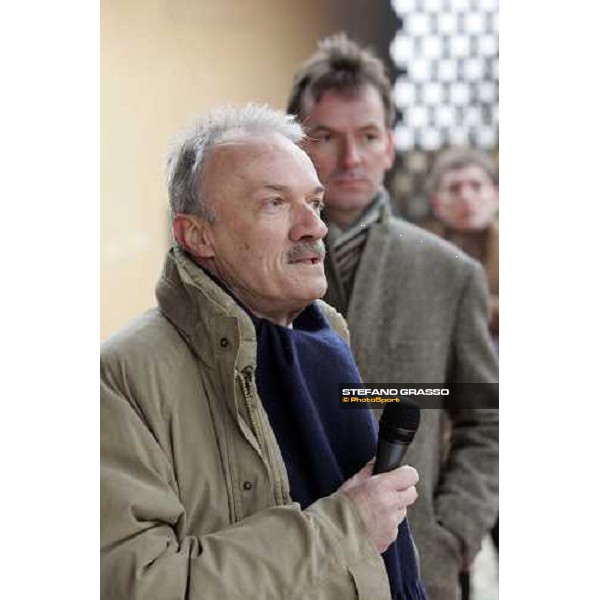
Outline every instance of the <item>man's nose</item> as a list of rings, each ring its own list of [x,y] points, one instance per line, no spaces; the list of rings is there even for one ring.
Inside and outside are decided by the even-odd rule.
[[[326,236],[328,229],[318,213],[314,208],[308,205],[304,205],[298,209],[294,223],[290,230],[290,239],[295,242],[304,239],[311,239],[318,240],[322,239]]]
[[[465,204],[469,204],[469,205],[473,204],[476,200],[476,194],[471,186],[467,185],[464,185],[460,187],[458,196],[461,201]]]
[[[360,164],[362,156],[358,145],[355,140],[351,139],[346,139],[343,144],[342,153],[341,160],[342,158],[342,165],[346,168],[353,167]]]

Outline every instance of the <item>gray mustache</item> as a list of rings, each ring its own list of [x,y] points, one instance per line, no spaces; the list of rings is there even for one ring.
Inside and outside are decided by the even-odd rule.
[[[324,241],[320,240],[302,242],[296,245],[288,251],[287,256],[288,262],[293,262],[307,258],[316,254],[322,261],[324,258],[326,253]]]

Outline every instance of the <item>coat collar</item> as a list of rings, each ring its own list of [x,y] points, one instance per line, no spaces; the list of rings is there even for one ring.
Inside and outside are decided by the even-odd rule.
[[[189,257],[179,248],[175,246],[168,251],[162,272],[156,287],[156,295],[159,308],[168,320],[174,325],[196,355],[207,366],[215,368],[218,359],[224,359],[223,354],[234,354],[234,363],[241,370],[249,366],[254,368],[256,363],[256,338],[255,329],[251,319],[243,309]]]
[[[226,368],[231,360],[225,360],[228,354],[233,360],[233,364],[240,372],[249,367],[254,371],[256,367],[257,344],[255,327],[249,314],[239,306],[235,299],[226,292],[185,253],[178,246],[173,246],[167,254],[161,275],[156,286],[157,307],[179,332],[193,352],[204,365],[215,369]],[[348,340],[348,331],[344,320],[335,310],[320,300],[315,301],[331,325],[343,339]]]

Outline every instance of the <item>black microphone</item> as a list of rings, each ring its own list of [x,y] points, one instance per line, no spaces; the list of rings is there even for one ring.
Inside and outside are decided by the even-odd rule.
[[[379,434],[375,466],[374,466],[373,474],[385,473],[398,467],[408,447],[413,440],[420,423],[420,407],[416,402],[410,399],[402,399],[400,403],[387,404],[384,409],[379,424]]]

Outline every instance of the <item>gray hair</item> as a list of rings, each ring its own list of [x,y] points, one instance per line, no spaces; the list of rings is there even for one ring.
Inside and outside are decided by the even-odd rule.
[[[258,105],[249,103],[241,107],[228,106],[217,109],[199,117],[174,145],[168,155],[166,168],[169,198],[172,218],[178,213],[191,214],[203,217],[213,223],[216,216],[208,206],[203,193],[203,171],[208,154],[215,145],[240,137],[278,133],[296,144],[300,143],[304,137],[303,129],[293,116],[265,105]]]

